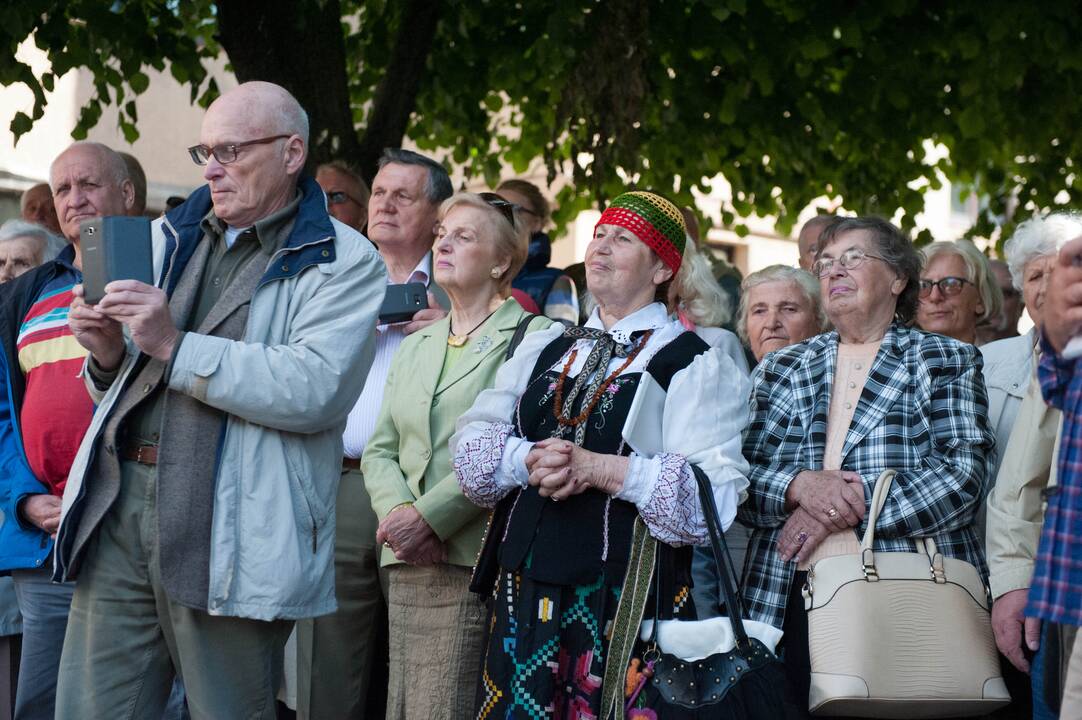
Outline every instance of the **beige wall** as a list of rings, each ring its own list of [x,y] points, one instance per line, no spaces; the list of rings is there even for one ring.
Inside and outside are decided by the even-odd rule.
[[[117,124],[118,110],[106,106],[97,125],[89,131],[87,138],[133,154],[143,166],[148,178],[148,208],[161,210],[168,195],[184,195],[202,184],[201,169],[189,160],[186,148],[197,143],[203,109],[190,102],[188,90],[175,81],[168,72],[159,73],[150,68],[144,68],[150,78],[149,89],[136,99],[140,137],[135,143],[127,144]],[[71,135],[81,108],[93,93],[90,73],[84,70],[73,70],[57,80],[43,116],[17,143],[7,129],[16,112],[32,113],[33,95],[23,86],[0,87],[0,191],[20,192],[36,182],[47,181],[49,165],[54,157],[72,141]],[[38,74],[48,68],[45,54],[25,41],[16,56],[28,61]],[[233,75],[225,71],[224,60],[214,63],[212,71],[223,91],[235,86]]]

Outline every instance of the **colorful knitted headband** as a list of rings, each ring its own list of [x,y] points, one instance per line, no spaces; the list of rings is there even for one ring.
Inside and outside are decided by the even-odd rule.
[[[652,249],[675,274],[680,269],[686,236],[686,226],[682,215],[677,207],[663,197],[649,192],[634,191],[621,194],[613,200],[603,213],[597,225],[614,225],[627,229]]]

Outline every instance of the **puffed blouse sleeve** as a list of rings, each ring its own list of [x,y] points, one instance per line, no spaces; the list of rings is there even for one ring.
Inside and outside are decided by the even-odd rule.
[[[450,446],[455,474],[464,495],[476,505],[489,508],[514,489],[526,486],[528,477],[524,460],[534,443],[514,435],[514,416],[518,400],[525,391],[540,352],[563,333],[564,326],[557,323],[549,328],[527,334],[511,359],[498,370],[493,387],[480,393],[472,406],[458,421]]]
[[[615,497],[634,503],[651,534],[660,541],[675,546],[708,543],[708,535],[699,500],[697,486],[689,464],[698,465],[710,479],[723,529],[734,521],[737,507],[746,496],[748,465],[742,454],[742,434],[749,421],[750,381],[729,356],[713,347],[674,376],[668,390],[664,409],[662,446],[665,452],[651,459],[632,453],[623,486]]]

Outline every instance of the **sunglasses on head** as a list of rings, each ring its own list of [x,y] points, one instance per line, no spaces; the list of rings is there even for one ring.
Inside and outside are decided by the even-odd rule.
[[[491,207],[499,211],[512,226],[513,228],[517,227],[515,222],[514,211],[518,206],[506,200],[497,194],[490,192],[483,192],[478,195]]]

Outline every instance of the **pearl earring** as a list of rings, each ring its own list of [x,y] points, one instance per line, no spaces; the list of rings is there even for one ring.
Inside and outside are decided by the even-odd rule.
[[[500,268],[494,267],[490,272],[491,277],[494,278],[499,278],[501,274]]]

